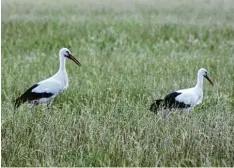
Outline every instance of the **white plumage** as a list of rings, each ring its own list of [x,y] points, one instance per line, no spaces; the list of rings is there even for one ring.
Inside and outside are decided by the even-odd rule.
[[[195,87],[189,88],[187,89],[177,90],[166,95],[164,99],[154,100],[156,101],[152,104],[151,105],[150,110],[156,112],[161,104],[165,109],[168,108],[170,109],[173,108],[185,109],[189,111],[190,110],[194,108],[194,107],[202,102],[203,96],[203,77],[205,77],[213,86],[213,84],[209,77],[208,78],[208,73],[206,69],[202,68],[198,70],[197,77],[197,83]]]
[[[18,98],[15,101],[15,107],[19,107],[22,103],[28,102],[34,105],[38,104],[39,103],[43,103],[47,104],[51,103],[58,94],[65,89],[68,88],[68,76],[65,67],[66,62],[66,58],[68,58],[74,61],[77,65],[81,65],[79,62],[71,53],[67,48],[63,48],[59,51],[60,65],[58,72],[49,78],[39,82],[30,88],[23,94]]]

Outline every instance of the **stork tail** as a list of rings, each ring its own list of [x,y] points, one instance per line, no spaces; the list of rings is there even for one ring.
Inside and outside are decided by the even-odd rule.
[[[157,112],[162,104],[163,103],[163,99],[157,99],[159,100],[155,100],[155,102],[151,104],[150,108],[150,112],[151,111],[155,113],[157,113]]]
[[[14,105],[14,108],[18,108],[23,102],[24,104],[24,102],[20,96],[19,98],[18,98],[13,101]]]

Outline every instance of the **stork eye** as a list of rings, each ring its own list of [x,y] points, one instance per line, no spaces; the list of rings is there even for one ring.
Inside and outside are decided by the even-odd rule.
[[[66,55],[64,56],[69,57],[71,55],[69,51],[66,51]]]

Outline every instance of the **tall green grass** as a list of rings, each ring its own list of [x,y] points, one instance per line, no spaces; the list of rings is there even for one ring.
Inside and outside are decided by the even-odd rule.
[[[112,1],[74,0],[60,2],[54,1],[4,0],[2,4],[2,107],[1,131],[2,135],[2,166],[234,166],[234,57],[233,53],[234,39],[234,24],[233,1],[229,0],[205,1],[199,0],[191,1],[179,0],[175,1],[149,0]],[[14,112],[12,100],[21,94],[33,84],[55,73],[59,67],[58,52],[61,47],[68,47],[78,59],[83,66],[79,67],[67,60],[67,69],[70,81],[68,90],[59,95],[50,109],[39,106],[31,111],[25,104]],[[202,67],[207,68],[215,84],[213,87],[205,81],[203,103],[197,107],[189,114],[174,114],[166,119],[162,111],[157,116],[149,111],[149,106],[153,99],[163,97],[167,93],[175,89],[191,87],[196,83],[197,70]]]

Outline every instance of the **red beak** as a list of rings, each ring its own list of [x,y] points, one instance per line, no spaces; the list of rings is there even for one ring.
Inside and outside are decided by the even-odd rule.
[[[206,75],[204,76],[213,86],[213,83],[210,78]]]
[[[77,65],[81,66],[80,62],[72,55],[69,55],[68,58],[75,62]]]

